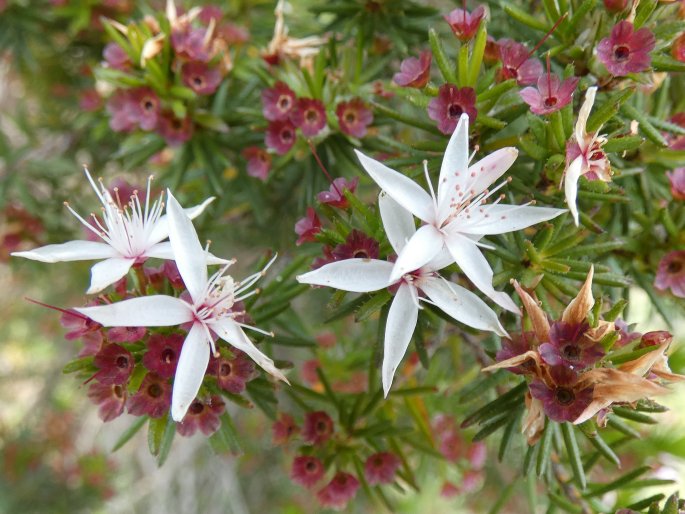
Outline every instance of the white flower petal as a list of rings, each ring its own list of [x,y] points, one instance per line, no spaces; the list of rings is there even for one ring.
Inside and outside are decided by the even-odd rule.
[[[469,239],[456,233],[454,233],[445,238],[446,245],[456,262],[472,283],[487,296],[503,308],[515,313],[520,314],[520,310],[512,300],[506,293],[497,291],[492,287],[493,272],[489,264],[475,243]]]
[[[355,292],[368,292],[382,289],[390,285],[390,275],[394,265],[390,262],[373,259],[363,259],[356,258],[337,261],[327,264],[320,268],[296,277],[300,283],[332,287],[341,290]]]
[[[207,278],[206,256],[192,223],[170,191],[167,189],[167,212],[170,232],[169,237],[174,253],[175,260],[181,276],[188,291],[195,302],[202,300],[207,284]]]
[[[507,147],[496,150],[469,167],[468,174],[470,181],[466,188],[469,192],[473,191],[476,195],[482,192],[503,175],[509,169],[516,159],[518,155],[518,149],[511,147]]]
[[[425,265],[423,267],[424,270],[431,272],[438,271],[453,263],[454,263],[454,259],[446,247],[443,247],[437,255],[433,258]]]
[[[382,381],[384,393],[387,398],[392,383],[395,371],[404,356],[416,326],[418,315],[418,307],[412,297],[413,286],[403,283],[398,290],[389,310],[386,324],[384,344],[384,353],[382,367]]]
[[[152,229],[149,239],[150,243],[155,243],[165,240],[169,235],[168,215],[162,215]],[[202,213],[208,205],[214,201],[215,197],[210,197],[200,204],[196,206],[184,209],[184,211],[188,217],[192,220],[194,219]]]
[[[405,208],[422,220],[428,223],[432,222],[436,215],[434,202],[430,195],[415,182],[408,177],[355,150],[356,153],[362,165],[374,181],[396,201]]]
[[[445,280],[439,277],[429,277],[422,281],[420,286],[422,291],[441,309],[456,320],[468,326],[482,330],[489,330],[501,336],[507,336],[507,333],[500,323],[495,312],[475,294],[456,284]]]
[[[399,204],[388,194],[384,190],[379,195],[378,203],[381,217],[385,231],[391,245],[397,254],[399,253],[406,243],[414,234],[416,230],[414,219],[411,213]]]
[[[582,156],[578,156],[569,166],[565,172],[564,181],[564,187],[566,202],[574,220],[575,225],[579,226],[579,216],[576,203],[577,199],[578,181],[582,173]]]
[[[220,337],[231,345],[247,354],[251,358],[268,373],[280,380],[289,383],[284,374],[274,364],[273,360],[260,351],[250,340],[239,326],[233,321],[229,319],[224,319],[210,325],[210,328],[220,336]]]
[[[562,214],[566,210],[553,208],[500,204],[484,205],[474,210],[469,210],[468,219],[464,213],[459,216],[444,229],[448,232],[453,228],[458,232],[470,234],[485,235],[501,234],[522,229],[540,222],[548,220]]]
[[[587,89],[584,102],[580,109],[575,129],[575,137],[582,150],[584,146],[584,141],[586,133],[586,125],[591,110],[594,103],[597,87],[591,87]]]
[[[469,119],[467,114],[462,114],[455,130],[452,134],[446,148],[440,171],[437,196],[441,220],[445,210],[449,210],[449,196],[453,196],[458,184],[464,186],[467,181],[467,171],[469,158],[468,137]]]
[[[145,252],[145,257],[174,260],[174,256],[173,249],[169,241],[156,244]],[[206,265],[220,265],[229,264],[230,260],[217,257],[211,253],[206,253]]]
[[[183,419],[189,407],[195,398],[202,384],[209,361],[210,355],[210,346],[207,334],[201,323],[194,323],[183,344],[176,371],[173,384],[171,414],[174,421],[179,422]]]
[[[168,326],[179,325],[193,320],[193,313],[189,305],[182,300],[170,296],[160,295],[153,295],[144,297],[134,298],[111,304],[98,306],[74,308],[77,312],[85,315],[106,327],[129,326],[143,327]]]
[[[110,245],[99,242],[80,240],[76,240],[60,244],[52,244],[31,250],[10,253],[12,256],[25,258],[42,262],[49,263],[98,259],[113,257],[120,255]]]
[[[399,254],[394,266],[390,279],[391,283],[396,282],[405,274],[420,268],[437,256],[443,247],[443,234],[431,225],[422,225],[407,243]]]
[[[113,284],[126,275],[135,261],[135,259],[117,257],[104,260],[95,264],[91,269],[91,282],[87,294],[94,294],[99,292],[108,286]]]

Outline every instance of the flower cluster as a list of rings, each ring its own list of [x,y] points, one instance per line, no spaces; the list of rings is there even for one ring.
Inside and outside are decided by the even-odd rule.
[[[112,284],[116,292],[100,294],[89,306],[65,311],[62,322],[69,330],[67,339],[83,338],[85,343],[80,363],[93,371],[88,396],[100,406],[100,417],[106,422],[120,415],[126,407],[130,414],[152,418],[166,417],[169,409],[181,435],[191,435],[198,429],[207,435],[217,430],[224,407],[221,393],[240,394],[245,390],[245,384],[255,376],[254,362],[276,378],[287,381],[281,371],[245,336],[244,328],[265,332],[250,325],[242,301],[254,294],[252,287],[268,268],[237,282],[225,272],[235,262],[217,258],[202,248],[190,218],[202,212],[211,199],[196,208],[184,210],[168,190],[165,216],[163,198],[150,203],[150,185],[143,203],[134,189],[127,204],[122,202],[118,187],[111,192],[101,183],[99,189],[86,169],[86,175],[102,204],[102,219],[94,215],[89,222],[68,206],[69,210],[102,242],[86,240],[46,246],[12,255],[45,262],[104,259],[93,267],[89,294],[99,293]],[[145,267],[146,260],[153,257],[171,260],[158,269]],[[128,291],[126,274],[134,270],[137,290]],[[207,265],[220,264],[222,269],[208,277]],[[147,327],[170,327],[179,326],[183,332],[166,328],[148,331]],[[229,342],[230,349],[218,346],[217,339]]]
[[[265,134],[265,146],[281,156],[287,153],[296,145],[298,129],[304,139],[327,135],[327,127],[336,127],[344,134],[357,138],[363,138],[367,133],[368,127],[373,121],[373,114],[361,98],[355,97],[348,100],[340,100],[330,105],[335,114],[334,119],[328,111],[329,107],[321,99],[299,96],[284,82],[278,80],[273,86],[263,90],[261,96],[263,117],[269,122]],[[249,147],[244,154],[248,161],[248,173],[265,180],[270,167],[270,158],[268,153],[258,147]],[[333,119],[337,120],[337,125],[331,125]]]
[[[515,281],[514,286],[530,319],[532,329],[503,340],[502,348],[497,354],[497,363],[486,368],[485,371],[504,368],[528,378],[527,415],[522,426],[530,444],[537,442],[545,425],[545,417],[557,422],[571,422],[578,424],[596,417],[597,424],[603,426],[612,406],[629,405],[640,400],[664,394],[668,391],[659,381],[685,380],[685,376],[673,374],[668,367],[665,353],[673,338],[668,332],[652,332],[632,337],[613,322],[596,319],[592,324],[587,320],[595,303],[592,293],[593,268],[591,267],[585,282],[577,295],[567,306],[560,319],[551,323],[534,298]],[[651,348],[649,352],[617,365],[612,362],[613,352],[629,345],[636,349]]]
[[[318,488],[316,496],[321,506],[341,510],[354,498],[360,486],[360,479],[373,486],[393,484],[402,461],[395,453],[388,451],[370,451],[364,462],[363,469],[363,477],[355,477],[355,475],[329,463],[337,454],[338,445],[345,445],[344,441],[336,436],[336,428],[333,419],[324,411],[311,411],[305,413],[303,425],[301,429],[290,414],[281,413],[278,420],[273,426],[273,440],[275,444],[284,444],[301,438],[304,445],[301,449],[302,453],[292,460],[290,476],[293,482],[308,489]]]
[[[216,5],[193,9],[179,16],[173,1],[168,0],[165,19],[147,18],[141,22],[124,27],[113,21],[108,22],[109,32],[114,39],[104,49],[102,67],[94,73],[115,87],[108,94],[106,106],[110,117],[110,128],[116,132],[144,131],[157,133],[171,146],[178,146],[189,140],[198,127],[226,130],[225,126],[206,109],[208,97],[214,94],[232,67],[231,49],[247,40],[247,32],[225,20],[221,10]]]

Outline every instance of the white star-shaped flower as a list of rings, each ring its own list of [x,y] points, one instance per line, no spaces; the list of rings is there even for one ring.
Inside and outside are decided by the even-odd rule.
[[[357,155],[363,167],[382,189],[396,201],[424,223],[401,250],[390,276],[390,281],[394,282],[404,275],[425,265],[446,248],[452,258],[475,286],[496,303],[506,309],[518,313],[519,309],[506,293],[497,291],[492,286],[493,271],[478,246],[488,247],[477,242],[484,236],[511,232],[559,216],[564,210],[523,205],[508,205],[499,203],[501,196],[491,203],[485,203],[506,181],[491,190],[486,189],[507,170],[517,157],[517,149],[510,147],[499,149],[469,167],[468,136],[468,116],[463,114],[447,146],[441,167],[436,197],[426,169],[430,194],[408,177],[357,151]]]
[[[122,205],[119,199],[115,200],[101,182],[99,189],[86,168],[85,173],[103,207],[100,218],[92,214],[90,222],[78,214],[67,204],[67,208],[87,229],[100,238],[102,242],[83,240],[70,241],[66,243],[48,245],[32,250],[11,253],[15,256],[49,263],[86,260],[105,259],[91,267],[91,283],[87,293],[92,294],[99,292],[125,276],[133,265],[149,258],[174,259],[170,242],[164,242],[169,236],[168,217],[162,214],[164,208],[163,195],[157,200],[150,203],[150,177],[143,205],[136,191],[127,204]],[[208,204],[214,200],[213,196],[201,204],[186,210],[187,215],[193,219],[202,213]],[[217,258],[209,253],[208,264],[227,264],[226,260]]]
[[[385,331],[382,371],[382,382],[385,395],[389,392],[396,369],[406,352],[417,322],[420,301],[434,304],[456,320],[473,328],[492,331],[500,335],[506,335],[495,314],[483,301],[470,291],[441,277],[436,271],[450,264],[452,259],[448,252],[442,251],[421,267],[406,273],[397,279],[392,279],[394,264],[387,261],[355,258],[332,262],[320,268],[297,277],[298,282],[331,287],[351,292],[367,292],[379,290],[394,284],[399,286],[388,313]],[[379,208],[387,236],[395,252],[401,254],[407,243],[416,233],[412,214],[383,192],[379,195]],[[426,297],[420,296],[421,291]]]
[[[235,303],[248,297],[255,292],[246,292],[263,274],[266,269],[237,283],[224,272],[234,261],[229,261],[221,270],[208,278],[207,267],[207,253],[202,247],[190,219],[173,196],[167,191],[168,200],[167,211],[170,244],[181,276],[190,296],[189,300],[163,295],[140,297],[107,305],[74,309],[106,327],[127,326],[171,326],[193,323],[183,344],[173,384],[171,414],[174,421],[181,421],[200,388],[208,365],[211,350],[216,355],[214,335],[247,354],[263,369],[277,378],[286,382],[286,378],[269,357],[259,351],[244,333],[243,328],[264,332],[241,323],[234,318],[244,313],[233,310]]]
[[[564,186],[566,201],[577,227],[579,223],[579,216],[576,203],[579,177],[584,175],[591,180],[611,181],[611,170],[610,163],[602,147],[607,140],[604,135],[598,135],[598,131],[591,134],[586,133],[586,126],[589,115],[594,102],[597,87],[591,87],[587,90],[584,102],[580,109],[574,133],[575,139],[571,139],[567,144],[566,153],[567,164],[564,176]]]

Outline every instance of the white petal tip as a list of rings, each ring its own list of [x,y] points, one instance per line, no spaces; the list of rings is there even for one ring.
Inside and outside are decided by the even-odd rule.
[[[181,422],[185,416],[189,406],[178,405],[176,406],[172,406],[171,412],[171,416],[174,421],[177,422]]]

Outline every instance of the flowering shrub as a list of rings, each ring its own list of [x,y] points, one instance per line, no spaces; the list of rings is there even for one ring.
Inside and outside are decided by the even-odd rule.
[[[359,0],[232,3],[226,6],[167,2],[45,2],[45,12],[12,0],[0,3],[10,78],[27,89],[7,110],[15,121],[13,128],[0,127],[2,162],[8,171],[0,214],[4,258],[23,285],[49,278],[48,263],[70,277],[68,291],[39,290],[30,307],[34,319],[40,306],[60,311],[66,341],[80,341],[76,354],[58,363],[83,383],[83,395],[102,421],[128,424],[114,447],[138,445],[137,432],[147,431],[147,447],[159,465],[172,463],[180,447],[205,438],[217,453],[245,453],[252,469],[294,484],[272,494],[304,499],[303,510],[346,509],[367,501],[371,510],[404,511],[411,495],[485,512],[669,512],[683,508],[676,494],[646,488],[667,486],[664,453],[678,454],[673,434],[659,443],[642,443],[654,424],[674,421],[663,404],[684,377],[679,353],[685,293],[685,119],[681,103],[684,23],[680,5],[657,1],[465,4],[448,12],[437,2]],[[88,196],[73,176],[77,157],[107,177],[97,180],[84,171],[100,209],[87,216]],[[253,507],[273,511],[278,500],[265,495]],[[22,46],[13,27],[25,27],[31,45]],[[62,67],[56,76],[34,70],[39,64]],[[651,313],[649,326],[633,325],[641,310]],[[157,173],[142,189],[126,182],[140,183],[150,168]],[[92,261],[89,280],[83,281],[81,261]],[[58,213],[57,200],[66,202],[67,217]]]

